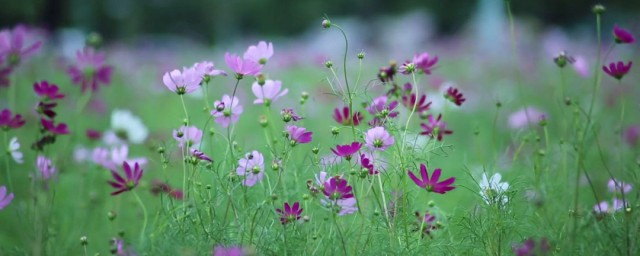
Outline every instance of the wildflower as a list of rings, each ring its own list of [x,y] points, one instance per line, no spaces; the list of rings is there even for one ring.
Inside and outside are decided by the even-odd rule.
[[[629,72],[632,66],[632,62],[630,60],[626,65],[621,61],[616,62],[618,63],[614,62],[610,63],[608,67],[607,66],[603,66],[602,68],[605,73],[614,78],[620,80]]]
[[[114,181],[107,181],[111,186],[117,190],[111,193],[111,195],[117,195],[124,192],[129,191],[133,189],[138,186],[140,180],[143,174],[143,170],[142,170],[137,162],[132,169],[128,162],[125,161],[122,166],[123,166],[123,170],[126,176],[126,179],[119,174],[116,170],[111,170],[113,178],[116,180]]]
[[[333,116],[334,120],[343,125],[348,126],[352,124],[357,127],[364,118],[363,115],[359,112],[355,112],[350,118],[350,108],[346,106],[344,107],[343,108],[341,112],[339,108],[335,108]]]
[[[174,130],[173,135],[174,139],[179,142],[179,147],[184,147],[185,143],[189,147],[197,147],[200,143],[202,139],[203,134],[202,130],[201,130],[194,126],[187,127],[183,126],[178,130]]]
[[[198,73],[195,69],[191,68],[183,68],[182,71],[176,69],[166,73],[163,76],[163,82],[168,89],[180,95],[191,93],[198,89],[203,78],[202,74]]]
[[[354,198],[342,199],[335,201],[335,206],[339,209],[338,214],[338,216],[343,216],[348,214],[352,214],[356,212],[357,212],[358,208],[357,207],[357,202],[355,196]]]
[[[593,207],[595,213],[598,214],[610,214],[621,210],[624,209],[627,204],[627,203],[622,200],[620,200],[616,198],[613,198],[611,208],[609,208],[609,204],[607,201],[603,201],[599,203]]]
[[[325,180],[323,192],[328,198],[332,200],[347,199],[353,197],[352,188],[347,182],[347,180],[339,177],[333,177],[326,181]]]
[[[222,75],[227,77],[227,73],[224,71],[215,69],[214,64],[213,62],[203,61],[201,62],[193,63],[195,64],[191,67],[192,71],[193,69],[197,75],[201,77],[202,81],[206,82],[210,81],[211,77]]]
[[[44,156],[40,154],[37,158],[36,165],[37,168],[40,173],[43,180],[48,180],[55,174],[56,170],[55,166],[53,166],[52,161]]]
[[[69,66],[67,72],[71,77],[73,83],[82,85],[81,91],[84,92],[89,88],[93,91],[98,91],[100,84],[109,85],[113,69],[111,66],[105,64],[105,54],[97,52],[92,48],[87,47],[82,50],[79,50],[76,55],[77,64]]]
[[[22,127],[25,123],[25,121],[20,114],[16,114],[16,115],[12,117],[12,112],[8,109],[3,109],[0,113],[0,128],[1,128],[6,131],[10,129],[16,129]]]
[[[183,191],[179,189],[175,189],[173,188],[168,184],[159,180],[155,179],[152,182],[151,189],[151,193],[155,195],[157,195],[161,193],[165,193],[169,195],[170,197],[178,200],[182,200],[184,196]]]
[[[636,146],[638,143],[639,138],[640,140],[640,125],[632,125],[627,128],[624,133],[624,138],[627,143],[632,146]]]
[[[455,105],[460,106],[466,100],[461,92],[458,91],[458,89],[451,87],[449,88],[448,89],[446,95],[445,93],[445,98],[450,101],[454,103]]]
[[[125,162],[138,164],[142,166],[147,163],[147,159],[143,157],[141,158],[129,158],[128,153],[128,147],[125,143],[124,145],[117,146],[110,149],[104,148],[95,148],[92,153],[92,158],[93,162],[109,170],[113,170],[120,166]]]
[[[196,149],[191,149],[191,155],[195,157],[200,160],[211,162],[213,162],[213,160],[208,156],[204,153]]]
[[[243,185],[250,187],[254,186],[257,182],[261,181],[264,177],[264,157],[260,152],[256,151],[252,151],[251,153],[247,153],[244,158],[240,159],[236,171],[237,174],[246,177],[243,181]]]
[[[5,186],[0,186],[0,210],[4,209],[7,205],[9,205],[14,197],[14,195],[15,194],[11,193],[7,195],[7,190]]]
[[[549,242],[544,238],[541,238],[539,247],[536,247],[536,241],[532,238],[526,239],[524,243],[519,245],[517,244],[512,245],[512,251],[518,256],[524,256],[543,255],[547,254],[550,250]]]
[[[425,189],[429,192],[433,192],[441,194],[445,194],[445,193],[454,189],[456,187],[451,186],[454,182],[456,178],[452,177],[441,182],[438,182],[441,174],[441,169],[439,168],[435,169],[430,180],[429,177],[426,166],[422,163],[420,166],[422,180],[418,179],[411,171],[408,171],[409,176],[414,182],[418,186]]]
[[[561,51],[557,56],[553,58],[554,63],[558,66],[558,67],[563,68],[567,63],[572,64],[576,61],[572,56],[568,55],[566,51]]]
[[[281,113],[283,121],[285,122],[294,121],[298,121],[304,118],[299,116],[298,116],[293,109],[282,109],[280,113]]]
[[[124,240],[120,239],[113,238],[112,241],[114,248],[112,249],[112,253],[117,256],[137,256],[138,254],[134,251],[132,247],[130,246],[126,249],[125,246]]]
[[[88,139],[93,140],[97,140],[101,138],[102,136],[101,132],[97,130],[91,129],[87,129],[85,133]]]
[[[398,111],[394,111],[398,104],[398,101],[392,101],[387,105],[388,100],[387,96],[381,96],[374,99],[371,105],[366,108],[369,113],[383,119],[387,117],[394,118],[398,115]]]
[[[420,70],[425,74],[429,75],[431,74],[431,70],[433,67],[438,61],[438,57],[436,56],[430,59],[430,55],[426,52],[422,52],[424,53],[414,55],[412,62],[415,66],[416,69]]]
[[[632,185],[615,179],[610,179],[608,182],[608,188],[609,192],[613,193],[620,192],[624,194],[628,194],[632,189]]]
[[[244,59],[253,61],[262,65],[265,65],[272,56],[274,52],[272,42],[267,43],[263,41],[259,41],[258,45],[250,45],[244,54]]]
[[[421,123],[421,126],[423,130],[420,134],[423,135],[427,135],[431,137],[432,138],[436,137],[438,141],[442,141],[443,135],[449,135],[453,133],[453,131],[449,130],[447,130],[446,126],[446,122],[441,121],[442,116],[443,115],[439,114],[437,119],[434,119],[433,115],[428,115],[428,118],[429,124]]]
[[[252,83],[252,90],[257,99],[254,100],[254,104],[264,104],[268,107],[274,101],[288,93],[288,89],[283,89],[285,90],[280,91],[281,87],[281,81],[266,80],[262,86],[257,82]]]
[[[285,202],[284,204],[284,208],[282,209],[276,209],[276,210],[280,215],[280,220],[283,225],[300,219],[303,208],[300,208],[299,202],[295,202],[292,206]]]
[[[215,109],[211,111],[211,115],[215,117],[215,122],[219,124],[224,127],[228,127],[230,123],[236,123],[239,119],[240,113],[241,115],[243,111],[243,107],[239,104],[239,100],[235,95],[232,100],[230,96],[225,94],[220,101],[215,101],[214,103]]]
[[[534,123],[542,119],[546,119],[547,114],[534,107],[528,107],[519,110],[513,113],[509,116],[508,123],[511,129],[516,129],[523,128],[532,123]]]
[[[360,159],[360,163],[362,167],[362,168],[367,169],[369,173],[369,175],[374,175],[379,173],[379,171],[375,170],[374,167],[373,160],[369,158],[364,154],[361,154]]]
[[[294,126],[288,126],[286,129],[289,136],[289,139],[297,143],[303,144],[311,142],[312,138],[312,132],[306,130],[306,128]]]
[[[8,149],[8,151],[11,156],[17,163],[22,164],[23,162],[23,153],[19,151],[20,147],[20,143],[18,142],[17,137],[13,137],[10,141]]]
[[[60,123],[56,126],[53,121],[45,119],[41,119],[41,123],[45,130],[46,130],[54,134],[61,135],[68,134],[69,132],[67,125],[64,123]]]
[[[414,110],[413,109],[415,105],[415,111],[419,113],[422,113],[427,111],[430,107],[432,103],[433,102],[426,102],[426,95],[422,94],[418,100],[416,95],[417,94],[413,93],[408,96],[403,94],[402,98],[402,104],[410,110]]]
[[[575,56],[575,62],[573,63],[573,67],[576,72],[581,76],[584,77],[588,77],[590,72],[590,68],[588,63],[586,59],[582,56]]]
[[[254,61],[248,59],[244,59],[238,56],[233,54],[225,53],[225,61],[228,66],[236,73],[236,77],[238,80],[242,78],[247,75],[252,76],[258,75],[261,71],[261,65]]]
[[[347,184],[347,181],[340,176],[331,177],[327,179],[325,172],[321,172],[319,178],[316,174],[316,182],[322,182],[321,187],[322,192],[324,193],[328,200],[321,199],[322,204],[338,211],[338,215],[341,216],[358,212],[357,203],[356,199],[351,192],[353,188]]]
[[[403,64],[402,63],[398,69],[399,72],[406,75],[414,73],[416,69],[416,65],[412,62],[408,61],[405,61]]]
[[[147,138],[149,133],[148,129],[140,118],[136,116],[129,110],[121,110],[117,109],[112,112],[111,119],[111,131],[109,131],[105,134],[104,139],[109,144],[121,144],[123,141],[138,144],[142,143]]]
[[[232,247],[216,246],[214,249],[213,256],[241,256],[245,255],[245,251],[246,250],[241,247],[231,246]]]
[[[368,130],[365,134],[365,145],[371,150],[376,150],[383,151],[385,150],[394,143],[394,138],[382,127],[376,127]]]
[[[393,79],[396,73],[396,64],[397,63],[393,62],[387,67],[381,67],[379,70],[378,77],[381,82],[389,82],[393,81]]]
[[[342,145],[338,145],[337,144],[336,149],[331,148],[331,151],[335,154],[340,157],[343,157],[349,160],[351,159],[351,155],[359,151],[362,145],[362,144],[358,142],[354,142],[351,144]]]
[[[431,237],[431,233],[432,231],[437,229],[438,227],[434,222],[436,218],[436,216],[432,214],[428,211],[423,215],[422,215],[417,211],[414,213],[417,219],[417,222],[415,223],[415,227],[413,231],[419,231],[422,233],[421,236],[423,238],[428,235],[430,237]]]
[[[49,81],[44,80],[39,83],[37,82],[33,84],[34,91],[38,96],[43,97],[50,100],[61,99],[65,97],[65,95],[59,93],[59,87],[55,84],[47,82]]]
[[[613,33],[615,42],[619,44],[629,44],[635,42],[635,39],[633,35],[628,31],[622,28],[620,28],[616,23],[614,26]]]
[[[9,66],[16,66],[24,60],[29,57],[36,53],[41,47],[42,43],[41,41],[37,41],[27,46],[25,42],[28,36],[28,28],[22,25],[18,25],[12,30],[4,30],[0,31],[0,60],[6,59]]]
[[[480,194],[483,199],[487,204],[491,204],[500,203],[503,205],[508,202],[508,197],[504,194],[509,187],[509,184],[506,182],[501,182],[501,173],[496,173],[488,180],[486,173],[483,173],[482,178],[479,184],[480,188]]]

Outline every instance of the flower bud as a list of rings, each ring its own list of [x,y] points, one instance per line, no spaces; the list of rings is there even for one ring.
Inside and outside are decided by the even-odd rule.
[[[184,134],[182,131],[178,131],[177,130],[176,137],[181,138],[185,135]]]
[[[90,32],[92,33],[88,34],[85,40],[86,45],[91,47],[94,48],[99,48],[103,43],[103,39],[101,35],[99,33],[95,32]]]
[[[362,51],[358,53],[357,56],[358,59],[361,60],[365,57],[365,53]]]
[[[186,118],[182,120],[183,125],[186,125],[184,126],[188,125],[188,118],[187,120]]]
[[[322,26],[325,30],[326,29],[331,27],[331,23],[330,20],[329,20],[325,18],[325,20],[324,18],[322,22]]]
[[[310,199],[310,195],[308,194],[303,194],[302,198],[304,199],[302,200],[309,200]]]
[[[86,246],[88,244],[88,240],[86,236],[82,236],[80,239],[81,243],[82,246]]]
[[[594,5],[592,9],[593,13],[599,15],[599,14],[603,14],[606,10],[606,9],[603,5],[599,4],[595,4],[597,5]]]
[[[261,115],[259,118],[259,123],[263,128],[268,126],[268,120],[266,116],[265,115]]]
[[[161,146],[160,145],[157,149],[157,153],[161,154],[165,153],[165,148]]]
[[[276,201],[278,198],[277,194],[273,193],[271,196],[271,199],[274,201]]]
[[[111,221],[115,220],[116,216],[117,218],[117,213],[113,211],[109,211],[107,214],[108,219]]]
[[[273,164],[272,162],[272,167],[271,165],[272,170],[277,171],[280,169],[280,165],[279,164],[274,162]]]
[[[427,205],[429,206],[427,207],[434,207],[435,206],[435,202],[433,200],[429,200],[431,201],[428,201]]]
[[[304,215],[306,216],[302,216],[304,217],[302,218],[304,222],[309,222],[310,221],[310,217],[308,215]]]
[[[261,74],[257,76],[257,81],[260,86],[263,86],[264,85],[266,80],[264,75],[262,74]]]
[[[319,150],[319,148],[318,147],[314,147],[313,149],[312,147],[312,153],[317,154],[318,154]]]
[[[328,68],[332,68],[333,66],[332,62],[329,60],[325,62],[325,67]]]
[[[301,94],[301,98],[305,100],[307,100],[309,97],[309,93],[305,91],[304,90]]]
[[[334,135],[338,135],[339,133],[339,128],[337,127],[332,127],[331,129],[331,133]]]

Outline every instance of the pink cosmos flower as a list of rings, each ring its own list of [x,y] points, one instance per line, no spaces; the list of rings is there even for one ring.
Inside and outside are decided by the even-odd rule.
[[[306,128],[294,126],[292,125],[286,128],[286,130],[289,136],[289,139],[295,143],[304,144],[311,142],[312,138],[312,132],[306,130]]]
[[[213,62],[205,61],[201,61],[203,62],[198,62],[193,65],[191,69],[193,69],[205,82],[209,81],[212,77],[222,75],[227,77],[227,73],[224,71],[215,69],[214,64]]]
[[[211,162],[213,162],[213,160],[208,156],[204,153],[196,149],[193,149],[192,147],[191,152],[192,156],[193,156],[199,159],[200,160]]]
[[[616,193],[621,192],[625,194],[628,194],[632,189],[632,185],[615,179],[610,179],[608,182],[608,188],[609,192]]]
[[[236,168],[236,173],[241,176],[246,176],[242,183],[246,186],[251,187],[264,178],[264,157],[260,152],[256,151],[252,151],[251,153],[247,153],[244,158],[239,160],[237,170]]]
[[[257,98],[254,102],[254,104],[264,104],[268,106],[274,101],[288,93],[288,89],[280,90],[282,86],[280,81],[266,80],[264,85],[260,86],[258,82],[254,82],[252,85],[252,90],[254,94]]]
[[[588,77],[589,75],[590,69],[589,65],[587,61],[583,56],[578,55],[574,57],[575,61],[572,66],[573,66],[574,70],[582,77]]]
[[[453,103],[458,106],[461,106],[464,101],[466,100],[463,95],[458,89],[451,87],[449,87],[445,95],[445,98]]]
[[[245,251],[242,247],[230,246],[232,247],[216,246],[214,249],[213,256],[241,256],[245,255]]]
[[[14,197],[14,195],[15,194],[11,193],[7,195],[7,190],[5,186],[0,186],[0,210],[4,209],[7,205],[9,205]]]
[[[384,118],[388,117],[390,118],[394,118],[398,115],[398,111],[394,111],[398,104],[398,101],[392,101],[387,105],[388,100],[387,96],[381,96],[374,99],[371,105],[366,108],[369,113],[379,118]]]
[[[509,116],[508,123],[510,128],[515,129],[519,129],[527,127],[527,125],[535,123],[547,118],[547,114],[536,108],[532,107],[528,107],[519,110],[513,113]]]
[[[362,144],[358,142],[354,142],[351,144],[342,145],[338,145],[337,144],[336,149],[331,148],[331,151],[335,154],[340,157],[344,157],[345,159],[350,160],[352,155],[358,152],[362,146]]]
[[[366,169],[369,171],[369,175],[374,175],[379,173],[379,171],[375,169],[373,161],[373,159],[371,159],[364,154],[361,154],[359,163],[360,163],[362,168]]]
[[[136,162],[132,169],[128,162],[124,162],[122,166],[126,177],[122,177],[116,170],[111,170],[112,175],[115,181],[107,181],[111,186],[117,190],[111,193],[112,196],[114,196],[124,192],[129,191],[137,187],[142,176],[144,171],[140,167]]]
[[[376,127],[368,130],[365,134],[365,144],[370,150],[375,151],[373,150],[383,151],[385,150],[394,143],[394,138],[386,131],[384,127]]]
[[[254,61],[248,59],[244,59],[236,55],[228,53],[225,53],[225,61],[228,66],[236,73],[236,78],[241,79],[247,75],[252,76],[256,76],[261,72],[262,66],[258,63]]]
[[[290,204],[286,202],[285,201],[283,209],[276,209],[276,211],[280,216],[280,220],[283,225],[293,222],[300,219],[303,208],[300,208],[300,204],[296,201],[292,206],[288,205]]]
[[[260,64],[265,65],[272,56],[274,52],[272,42],[267,43],[263,41],[259,41],[258,45],[250,45],[244,54],[244,59],[250,60]]]
[[[412,62],[415,66],[416,69],[420,70],[425,74],[429,75],[431,74],[431,70],[436,63],[438,62],[438,57],[434,55],[432,59],[429,54],[426,52],[422,52],[424,53],[414,55]]]
[[[622,28],[620,28],[616,23],[614,26],[613,33],[615,42],[619,44],[629,44],[635,42],[635,39],[633,35],[628,31]]]
[[[593,207],[594,212],[598,214],[609,214],[622,210],[627,204],[622,200],[620,200],[616,198],[614,198],[610,209],[609,204],[607,201],[603,201],[597,204]]]
[[[143,157],[139,158],[129,158],[128,153],[128,146],[125,144],[120,146],[109,149],[99,147],[94,149],[92,153],[92,158],[93,162],[105,168],[106,169],[113,170],[120,166],[125,162],[134,163],[141,165],[141,166],[147,163],[147,159]]]
[[[215,101],[214,103],[215,109],[211,111],[211,115],[215,117],[215,122],[219,124],[223,127],[228,127],[230,123],[236,123],[239,119],[240,113],[241,115],[243,111],[243,107],[239,104],[239,100],[235,95],[232,100],[231,97],[225,94],[220,101]]]
[[[443,115],[439,114],[436,120],[433,116],[434,115],[429,115],[428,118],[429,124],[421,123],[421,126],[423,130],[420,134],[423,135],[427,135],[431,137],[432,138],[436,137],[439,142],[443,139],[443,135],[449,135],[453,133],[453,131],[447,129],[447,123],[442,121],[441,120],[442,116]]]
[[[607,66],[603,66],[602,68],[605,73],[614,78],[620,80],[629,72],[632,66],[632,62],[630,60],[626,65],[621,61],[616,62],[618,63],[614,62],[610,63],[608,67]]]
[[[438,181],[440,177],[441,173],[441,169],[439,168],[435,169],[430,180],[429,175],[426,166],[421,163],[420,168],[422,180],[418,178],[410,171],[408,171],[408,174],[415,184],[422,188],[426,189],[429,192],[433,192],[441,194],[445,194],[445,193],[454,189],[455,187],[451,186],[454,182],[456,178],[452,177],[441,182]]]
[[[353,198],[354,196],[352,192],[352,186],[348,185],[347,180],[339,177],[332,177],[327,181],[322,185],[324,185],[323,192],[325,196],[331,200],[337,200],[344,199]]]
[[[173,135],[174,139],[179,142],[179,147],[183,147],[186,142],[187,147],[195,147],[200,144],[203,135],[203,131],[194,126],[187,127],[183,126],[178,129],[173,131]]]
[[[163,76],[163,82],[168,89],[180,95],[191,93],[198,89],[203,78],[202,75],[192,68],[183,68],[183,71],[177,70],[178,69],[165,73]]]
[[[624,140],[631,146],[636,146],[638,143],[639,138],[640,140],[640,125],[630,125],[625,131],[623,137],[624,135]]]
[[[61,135],[68,134],[69,132],[67,125],[64,123],[60,123],[57,125],[54,124],[54,121],[45,119],[41,119],[41,123],[44,128],[48,131],[54,134]]]
[[[297,115],[295,111],[294,110],[289,108],[284,108],[286,109],[282,109],[280,113],[284,122],[297,121],[301,120],[304,118],[302,117]]]
[[[342,112],[340,108],[338,108],[334,109],[333,119],[337,122],[342,125],[348,126],[352,124],[352,122],[354,126],[358,126],[364,118],[363,114],[359,112],[354,112],[350,118],[350,110],[348,106],[346,106],[342,108]]]
[[[25,123],[25,121],[20,114],[15,114],[15,116],[12,116],[12,114],[11,110],[7,109],[3,109],[0,113],[0,128],[1,128],[6,131],[10,129],[16,129],[22,127]]]
[[[43,97],[44,97],[49,100],[53,100],[60,99],[64,98],[64,94],[59,93],[59,87],[55,84],[47,82],[49,81],[44,80],[39,83],[37,82],[33,84],[34,91],[38,96]]]
[[[42,155],[38,155],[36,163],[36,166],[43,180],[48,180],[56,173],[56,169],[53,165],[51,160]]]
[[[97,52],[92,48],[87,47],[82,50],[77,52],[76,59],[76,64],[69,67],[67,72],[71,77],[73,84],[81,84],[81,91],[84,92],[89,88],[93,91],[98,91],[100,84],[109,85],[113,69],[111,66],[105,64],[105,54]]]
[[[23,25],[18,25],[12,30],[4,30],[0,31],[0,66],[5,59],[7,61],[8,66],[16,66],[24,60],[37,52],[41,47],[42,43],[41,41],[37,41],[29,45],[24,41],[28,40],[28,28]]]
[[[426,95],[422,94],[418,100],[417,97],[415,93],[411,93],[410,96],[404,95],[402,97],[402,103],[407,109],[411,110],[415,107],[415,111],[419,113],[422,113],[428,110],[429,110],[430,106],[431,106],[432,102],[426,102]]]

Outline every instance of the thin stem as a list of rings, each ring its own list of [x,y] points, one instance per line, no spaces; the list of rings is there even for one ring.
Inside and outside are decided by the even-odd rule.
[[[345,49],[343,59],[343,71],[345,83],[346,89],[347,87],[349,109],[349,113],[348,118],[352,118],[354,113],[353,108],[353,100],[350,87],[349,86],[347,72],[347,65],[348,45],[349,47],[348,40],[346,34],[342,28],[337,25],[333,24],[342,34],[344,38],[345,42]],[[356,136],[355,125],[353,121],[353,120],[349,123],[351,123],[352,133],[353,133],[354,141],[356,140]]]
[[[9,157],[5,162],[5,171],[7,176],[9,188],[10,191],[13,191],[14,188],[13,187],[11,175],[10,164],[10,159],[8,159],[12,157]],[[4,134],[4,145],[8,145],[9,144],[8,135],[8,131],[5,131]]]
[[[337,222],[337,215],[334,211],[332,214],[334,223],[336,227],[336,229],[339,235],[341,240],[342,246],[344,253],[344,255],[348,255],[346,247],[346,243],[343,235],[339,226]]]
[[[517,53],[517,49],[515,33],[515,26],[513,16],[511,9],[511,0],[506,0],[506,7],[508,16],[510,33],[510,41],[511,45],[512,57],[514,62],[514,66],[516,69],[516,77],[518,92],[519,95],[523,95],[522,88],[522,78],[521,72],[519,66],[519,61]],[[523,102],[525,115],[528,125],[531,126],[530,118],[528,111],[528,105],[525,100]]]
[[[140,243],[143,244],[145,231],[146,231],[147,221],[148,220],[146,207],[140,198],[136,191],[132,191],[143,212],[144,217],[143,221],[143,225],[142,229],[140,233]]]

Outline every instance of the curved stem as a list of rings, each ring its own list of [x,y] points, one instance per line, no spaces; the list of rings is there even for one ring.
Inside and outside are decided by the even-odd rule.
[[[144,204],[140,198],[136,191],[132,191],[137,201],[142,209],[144,217],[143,221],[143,225],[142,229],[140,233],[140,243],[143,244],[145,231],[146,231],[147,221],[147,212],[146,208]]]
[[[348,118],[353,118],[353,112],[354,114],[353,105],[353,100],[350,87],[349,86],[347,72],[347,65],[348,45],[349,47],[348,40],[346,34],[342,28],[337,25],[333,24],[342,34],[344,38],[345,42],[345,50],[343,58],[343,71],[345,83],[346,89],[347,87],[349,109],[349,113]],[[357,137],[356,136],[355,125],[352,119],[351,123],[350,121],[353,135],[355,141]]]

